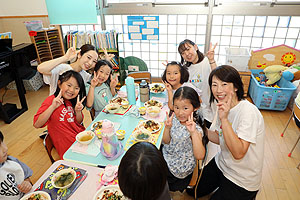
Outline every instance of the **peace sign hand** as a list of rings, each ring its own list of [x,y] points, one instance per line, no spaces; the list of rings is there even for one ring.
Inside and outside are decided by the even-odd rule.
[[[206,55],[211,63],[212,62],[214,61],[214,56],[215,52],[214,52],[216,47],[218,43],[215,44],[213,48],[212,45],[212,43],[210,43],[210,47],[207,53],[206,54]]]
[[[167,81],[163,81],[164,84],[167,91],[172,93],[172,89],[173,91],[171,84],[170,85]]]
[[[100,81],[99,80],[100,74],[97,75],[95,71],[94,70],[94,75],[92,80],[91,81],[91,86],[95,88],[99,83]]]
[[[187,129],[190,133],[194,133],[196,130],[196,124],[193,119],[193,111],[190,116],[188,118],[188,120],[187,120],[185,125]]]
[[[77,97],[77,102],[75,108],[75,112],[78,113],[76,112],[81,112],[84,107],[83,104],[82,104],[86,97],[86,96],[82,98],[82,100],[79,99],[79,94]]]
[[[62,91],[61,89],[59,93],[53,100],[51,105],[55,110],[57,108],[64,103],[64,101],[62,97]]]
[[[116,77],[114,79],[112,75],[110,75],[111,77],[110,88],[115,88],[117,86],[118,82],[118,75],[114,76]]]
[[[218,113],[220,120],[225,119],[228,117],[229,112],[231,108],[232,99],[233,95],[233,93],[230,93],[228,97],[228,98],[227,102],[221,102],[217,103],[218,111]]]
[[[168,112],[166,112],[167,118],[165,122],[164,121],[165,125],[165,129],[166,128],[170,129],[172,126],[172,121],[174,116],[174,112],[173,112],[170,118]]]
[[[113,54],[108,54],[107,49],[105,48],[100,48],[103,50],[104,54],[106,60],[109,61],[116,55]]]
[[[65,55],[64,55],[68,62],[69,61],[70,61],[77,57],[77,54],[82,50],[76,50],[76,48],[74,47],[72,47],[68,49]]]

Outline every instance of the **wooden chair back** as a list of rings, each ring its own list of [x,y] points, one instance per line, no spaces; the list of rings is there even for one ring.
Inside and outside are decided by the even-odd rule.
[[[44,145],[48,155],[51,161],[51,163],[54,163],[55,162],[54,158],[53,158],[51,153],[53,148],[54,148],[53,142],[52,141],[49,135],[50,134],[47,134],[44,139],[43,143]]]
[[[136,82],[140,83],[142,80],[146,80],[148,83],[152,83],[152,80],[151,73],[146,71],[140,71],[138,72],[132,72],[128,74],[129,77],[133,77],[135,81]]]

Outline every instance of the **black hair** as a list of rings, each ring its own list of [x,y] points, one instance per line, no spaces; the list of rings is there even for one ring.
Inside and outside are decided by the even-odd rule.
[[[189,79],[189,73],[186,67],[184,66],[180,63],[176,61],[172,61],[168,63],[164,71],[162,76],[162,80],[165,82],[169,82],[166,79],[166,75],[167,69],[169,65],[177,65],[179,67],[180,73],[180,83],[183,84],[183,83],[188,81]]]
[[[201,104],[199,98],[198,94],[193,88],[186,86],[178,88],[174,94],[173,99],[173,106],[176,99],[185,99],[189,100],[192,105],[194,109],[199,109]],[[205,123],[204,119],[202,118],[201,114],[197,113],[200,112],[196,110],[196,111],[193,112],[193,116],[195,123],[199,125],[202,128],[203,132],[202,142],[204,146],[208,143],[207,129]]]
[[[59,79],[60,84],[67,81],[68,80],[72,77],[74,77],[76,80],[80,89],[78,94],[80,99],[80,100],[84,97],[86,96],[85,84],[84,83],[82,76],[77,72],[73,70],[69,70],[60,75],[58,81]],[[69,100],[71,103],[73,108],[75,108],[77,101],[77,96],[74,98]],[[57,88],[54,94],[55,97],[59,94],[60,90],[59,86],[57,86]],[[85,99],[82,104],[85,106],[86,104],[86,99]]]
[[[185,61],[181,54],[186,50],[187,50],[186,44],[189,44],[193,46],[196,45],[195,43],[188,39],[186,39],[180,43],[178,47],[178,51],[181,57],[181,63],[187,67],[189,67],[192,63],[193,62],[189,62]],[[199,49],[196,50],[198,56],[198,60],[197,63],[200,63],[204,58],[204,54],[199,51]]]
[[[103,66],[107,65],[111,70],[110,74],[108,77],[108,79],[104,82],[109,86],[110,86],[111,78],[111,76],[110,75],[112,75],[113,70],[113,66],[112,66],[111,62],[103,59],[104,60],[101,60],[97,61],[97,62],[94,69],[95,72],[99,72],[97,71]]]
[[[244,100],[244,94],[243,83],[240,76],[238,71],[233,67],[228,65],[222,65],[218,67],[211,71],[209,78],[209,83],[211,95],[210,98],[210,103],[212,103],[215,99],[215,98],[212,92],[212,80],[213,76],[215,76],[222,81],[230,83],[233,83],[234,87],[237,89],[236,94],[238,98],[238,99],[240,102],[243,98]]]
[[[119,185],[121,190],[124,195],[132,200],[156,200],[162,194],[165,187],[167,183],[167,178],[168,168],[166,163],[160,151],[153,144],[145,142],[140,142],[133,145],[125,154],[121,160],[118,171],[118,177]]]
[[[4,141],[4,137],[1,131],[0,132],[0,144]]]
[[[87,52],[91,50],[93,50],[97,52],[95,47],[93,45],[89,44],[83,44],[85,45],[81,46],[80,51],[81,49],[80,54],[81,56],[85,54]]]

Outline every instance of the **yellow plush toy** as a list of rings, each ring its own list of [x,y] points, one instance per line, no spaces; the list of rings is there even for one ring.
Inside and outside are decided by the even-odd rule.
[[[264,70],[265,76],[267,77],[268,81],[267,80],[266,84],[269,85],[273,84],[281,79],[282,74],[281,72],[287,69],[288,69],[288,67],[280,65],[273,65],[266,67]]]

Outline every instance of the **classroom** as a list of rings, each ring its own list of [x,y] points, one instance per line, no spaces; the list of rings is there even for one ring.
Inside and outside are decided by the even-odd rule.
[[[288,200],[300,199],[300,0],[77,0],[11,0],[1,1],[0,15],[0,199],[66,199],[110,199],[154,200],[229,199]]]

